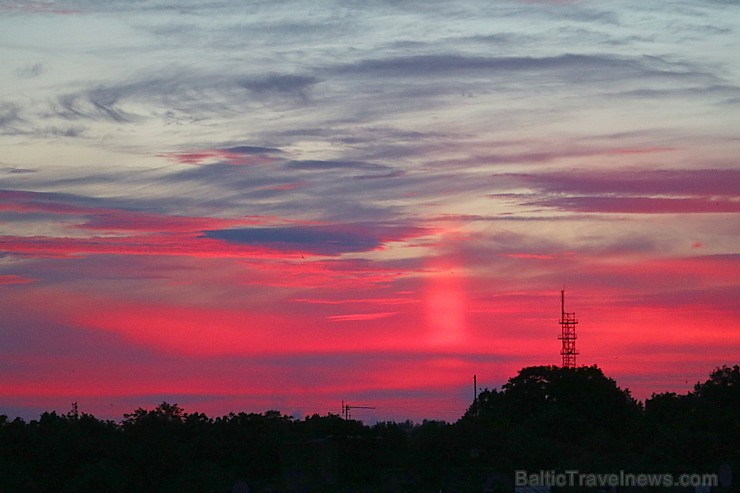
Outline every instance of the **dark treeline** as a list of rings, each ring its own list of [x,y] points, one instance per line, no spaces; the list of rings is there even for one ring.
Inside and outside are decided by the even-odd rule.
[[[175,404],[163,403],[153,410],[138,409],[118,422],[101,420],[74,409],[67,414],[45,413],[32,422],[0,416],[0,492],[276,492],[368,492],[511,491],[515,470],[577,470],[585,472],[620,472],[700,473],[735,470],[734,483],[727,491],[737,491],[740,466],[740,366],[719,368],[687,395],[655,394],[642,405],[595,366],[575,369],[541,366],[524,368],[499,390],[485,390],[457,422],[384,422],[370,426],[332,414],[295,419],[272,410],[261,414],[239,413],[213,419],[201,413],[187,413]]]

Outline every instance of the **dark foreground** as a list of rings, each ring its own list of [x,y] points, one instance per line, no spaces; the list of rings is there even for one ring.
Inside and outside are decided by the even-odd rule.
[[[187,413],[175,404],[163,403],[154,410],[138,409],[119,422],[103,421],[75,409],[66,415],[46,413],[31,422],[0,416],[0,493],[29,492],[336,492],[510,492],[524,476],[529,485],[559,478],[568,470],[577,483],[553,487],[552,491],[609,491],[608,485],[578,482],[598,480],[596,473],[627,474],[650,472],[669,475],[718,473],[719,484],[710,491],[740,491],[740,366],[719,368],[687,395],[655,394],[642,405],[594,366],[577,368],[525,367],[499,391],[484,391],[455,424],[433,421],[376,424],[372,426],[330,414],[297,420],[272,410],[262,414],[231,414],[215,419],[199,413]],[[629,488],[619,483],[616,491],[696,491],[692,488],[669,488],[662,484],[645,488]]]

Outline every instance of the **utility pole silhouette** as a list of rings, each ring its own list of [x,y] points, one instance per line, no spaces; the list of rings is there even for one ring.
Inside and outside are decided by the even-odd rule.
[[[367,406],[357,406],[351,405],[342,401],[342,416],[343,414],[345,420],[349,420],[351,418],[351,414],[350,413],[351,409],[376,409],[375,407]]]
[[[477,375],[473,374],[473,380],[474,386],[473,384],[474,390],[474,407],[477,417],[478,411],[478,394],[477,379]]]
[[[561,335],[557,338],[562,341],[561,353],[562,359],[562,367],[567,368],[576,368],[576,356],[579,354],[576,349],[576,334],[575,327],[578,322],[574,312],[565,312],[565,292],[563,288],[561,291],[561,318],[559,322],[561,326]]]

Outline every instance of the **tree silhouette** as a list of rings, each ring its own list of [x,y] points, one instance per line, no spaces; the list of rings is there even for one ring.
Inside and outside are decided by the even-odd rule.
[[[643,409],[631,396],[628,390],[622,390],[596,366],[569,368],[553,366],[535,366],[524,368],[503,386],[501,392],[483,392],[464,416],[463,421],[476,422],[479,429],[493,445],[486,454],[490,459],[502,462],[512,468],[549,469],[554,467],[602,470],[617,465],[624,467],[630,463],[632,448],[631,438],[637,433]]]
[[[29,422],[0,415],[0,489],[1,493],[54,491],[65,492],[227,492],[236,484],[248,484],[253,491],[345,492],[350,491],[480,491],[494,479],[499,488],[510,489],[514,469],[577,470],[595,472],[635,471],[708,472],[740,470],[740,366],[718,368],[686,395],[671,393],[653,394],[643,407],[596,366],[573,368],[541,366],[523,368],[499,390],[484,390],[456,424],[434,421],[377,424],[371,427],[333,414],[295,419],[277,412],[231,414],[213,419],[201,413],[187,413],[179,405],[163,402],[152,410],[137,408],[119,423],[100,420],[73,407],[67,415],[48,412]]]
[[[684,396],[680,396],[673,393],[655,394],[647,401],[645,408],[647,425],[653,436],[652,447],[647,447],[652,462],[668,464],[678,471],[690,467],[714,471],[722,464],[728,464],[736,471],[740,470],[740,409],[740,366],[736,365],[732,367],[724,366],[713,371],[705,382],[696,384],[693,391]]]

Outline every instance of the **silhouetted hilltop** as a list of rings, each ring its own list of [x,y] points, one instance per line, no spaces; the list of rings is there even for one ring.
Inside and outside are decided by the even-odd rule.
[[[718,368],[686,395],[655,394],[642,405],[595,366],[574,368],[542,366],[524,368],[499,390],[484,390],[458,422],[384,422],[370,426],[332,414],[295,419],[277,412],[231,414],[217,418],[186,412],[176,404],[163,403],[151,410],[137,409],[118,422],[100,420],[75,409],[63,416],[50,411],[29,422],[0,416],[0,492],[226,492],[230,491],[273,492],[365,492],[512,491],[515,470],[577,470],[587,472],[619,472],[704,473],[722,470],[726,484],[729,471],[740,471],[740,366]],[[738,491],[738,480],[721,491]]]

